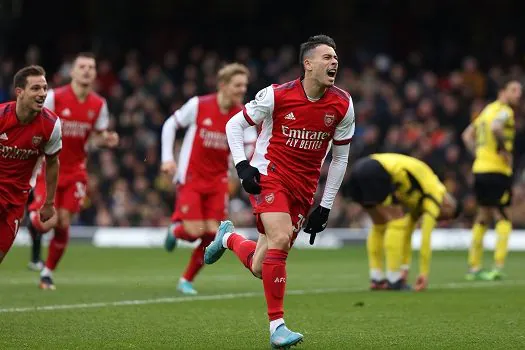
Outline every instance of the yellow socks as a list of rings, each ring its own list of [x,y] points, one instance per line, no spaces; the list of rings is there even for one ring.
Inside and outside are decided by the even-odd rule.
[[[479,223],[474,223],[472,230],[472,234],[473,232],[471,246],[469,252],[468,262],[469,266],[472,271],[476,271],[480,269],[482,265],[483,249],[483,237],[487,230],[487,226]]]
[[[386,225],[373,225],[371,228],[367,238],[367,249],[369,265],[370,273],[370,279],[374,281],[380,281],[384,279],[383,269],[384,249],[384,237]]]
[[[508,250],[508,241],[510,234],[512,230],[512,225],[511,221],[503,219],[497,222],[495,226],[495,230],[497,234],[497,239],[495,251],[494,256],[495,267],[499,269],[503,268],[507,254]]]

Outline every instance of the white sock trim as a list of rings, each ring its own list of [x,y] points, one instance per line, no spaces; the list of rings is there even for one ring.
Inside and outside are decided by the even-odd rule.
[[[281,318],[271,321],[270,322],[270,334],[273,334],[277,328],[281,325],[285,323],[283,318]]]
[[[387,278],[389,282],[393,284],[394,283],[398,282],[401,278],[401,272],[399,271],[387,271]]]
[[[233,232],[230,232],[226,233],[223,237],[222,244],[224,248],[228,249],[227,242],[232,233]]]
[[[52,277],[52,272],[48,267],[44,267],[41,272],[40,276],[43,277]]]
[[[370,279],[376,281],[380,281],[384,279],[385,277],[383,271],[380,269],[370,269]]]

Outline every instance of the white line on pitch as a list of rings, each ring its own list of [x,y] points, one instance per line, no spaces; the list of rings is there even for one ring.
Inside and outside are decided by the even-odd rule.
[[[47,305],[43,306],[24,307],[6,308],[0,309],[0,313],[15,313],[80,309],[126,306],[133,305],[163,304],[180,303],[198,301],[209,301],[248,298],[264,295],[260,292],[247,292],[243,293],[234,293],[184,297],[170,297],[150,299],[132,300],[127,300],[108,302],[100,302],[76,304]],[[484,283],[482,282],[462,282],[433,285],[431,286],[436,289],[457,289],[480,288],[489,288],[501,286],[525,285],[525,280],[517,281],[504,281]],[[356,288],[333,288],[302,290],[293,290],[287,291],[286,295],[299,295],[324,294],[346,292],[357,292],[366,291],[366,289],[354,287]]]

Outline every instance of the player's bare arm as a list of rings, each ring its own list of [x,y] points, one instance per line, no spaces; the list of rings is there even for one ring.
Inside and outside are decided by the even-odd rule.
[[[475,129],[472,123],[463,131],[462,135],[462,139],[464,143],[466,148],[468,149],[471,154],[475,154]]]
[[[56,189],[58,180],[59,166],[59,162],[58,153],[52,155],[46,155],[46,187],[47,193],[45,202],[40,211],[40,215],[42,223],[47,221],[56,214],[54,205]]]
[[[118,146],[119,142],[119,134],[114,131],[102,130],[104,131],[94,131],[95,144],[99,147],[103,147],[114,148]]]

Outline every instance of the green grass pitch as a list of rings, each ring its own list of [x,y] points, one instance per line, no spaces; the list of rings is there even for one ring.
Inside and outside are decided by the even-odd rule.
[[[195,297],[183,297],[175,291],[176,282],[190,254],[189,249],[180,249],[170,254],[160,249],[104,249],[83,245],[71,245],[55,275],[56,291],[42,291],[37,288],[38,274],[27,270],[28,248],[14,247],[0,268],[0,349],[269,349],[269,333],[261,282],[251,276],[230,251],[216,264],[205,268],[194,285],[200,293]],[[293,250],[288,257],[288,277],[285,319],[289,327],[304,334],[304,341],[297,349],[525,349],[525,253],[511,253],[508,260],[506,280],[498,282],[467,282],[463,280],[466,263],[466,252],[434,252],[429,290],[422,293],[368,292],[366,252],[362,246],[338,250]]]

